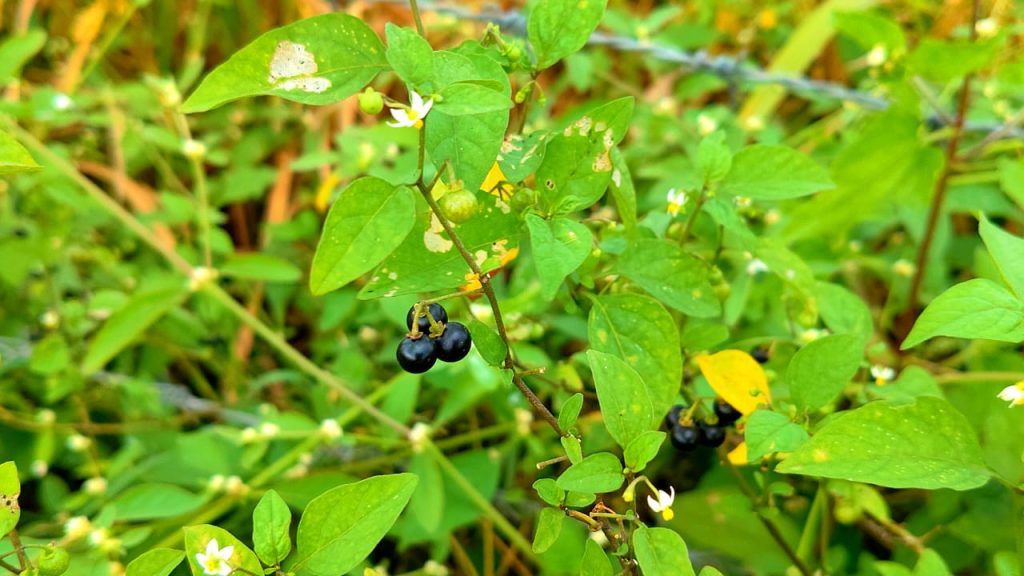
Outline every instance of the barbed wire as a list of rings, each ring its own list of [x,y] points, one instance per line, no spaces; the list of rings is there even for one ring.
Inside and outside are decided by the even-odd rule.
[[[892,103],[886,98],[833,82],[772,72],[727,55],[712,55],[703,50],[687,51],[634,38],[596,32],[587,41],[588,46],[604,46],[618,51],[642,54],[692,70],[707,72],[734,82],[778,85],[794,93],[853,103],[872,111],[886,111]],[[527,17],[520,12],[495,9],[479,11],[456,5],[419,2],[420,10],[450,16],[459,20],[493,23],[504,31],[519,36],[525,36],[527,31]],[[1001,138],[1024,138],[1024,130],[1011,124],[969,121],[963,127],[968,131],[994,134]],[[948,125],[947,115],[935,114],[927,118],[930,125]],[[405,0],[371,0],[377,4],[406,4]]]

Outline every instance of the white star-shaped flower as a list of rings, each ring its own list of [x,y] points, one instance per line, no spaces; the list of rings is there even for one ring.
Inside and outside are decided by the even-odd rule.
[[[668,203],[666,210],[672,216],[676,216],[681,211],[687,200],[687,194],[682,191],[677,192],[675,188],[673,188],[667,191],[666,199]]]
[[[997,395],[999,399],[1010,402],[1010,406],[1024,406],[1024,381],[1022,381],[1005,388]]]
[[[410,107],[391,108],[390,112],[396,122],[388,122],[388,125],[394,127],[414,127],[418,128],[422,127],[423,120],[433,105],[433,99],[424,100],[416,91],[410,91]]]
[[[665,521],[669,521],[674,517],[674,513],[671,507],[674,503],[675,495],[674,487],[670,486],[670,492],[666,492],[662,490],[658,490],[657,499],[649,495],[647,499],[648,504],[651,510],[657,513],[660,513]]]
[[[751,276],[755,276],[760,273],[769,271],[769,268],[765,262],[757,258],[752,258],[749,262],[746,268],[747,274]]]
[[[213,576],[228,576],[233,570],[229,563],[234,550],[234,546],[227,546],[221,549],[216,539],[211,539],[206,548],[205,553],[196,553],[196,560],[206,575]]]
[[[890,367],[881,365],[873,365],[870,369],[870,374],[874,379],[876,384],[881,386],[895,379],[896,373],[894,369]]]

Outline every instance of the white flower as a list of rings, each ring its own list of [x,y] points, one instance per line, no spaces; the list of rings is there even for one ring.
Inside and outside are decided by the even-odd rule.
[[[687,193],[680,191],[678,193],[674,187],[667,192],[666,197],[668,204],[666,210],[672,216],[676,216],[681,210],[687,201]]]
[[[189,288],[192,291],[196,291],[203,287],[207,283],[215,279],[219,273],[214,269],[203,266],[193,267],[190,273]]]
[[[54,109],[60,111],[66,110],[72,107],[74,103],[68,95],[59,92],[54,95],[51,102]]]
[[[1010,406],[1024,406],[1024,380],[1005,388],[997,395],[999,399],[1010,402]]]
[[[975,25],[975,30],[980,38],[989,38],[993,37],[998,33],[999,27],[999,22],[994,18],[990,17],[978,21]]]
[[[424,450],[429,439],[430,427],[424,423],[420,422],[415,424],[408,434],[408,438],[411,444],[414,453],[420,453]]]
[[[40,322],[43,327],[49,329],[54,329],[58,326],[60,319],[59,315],[54,310],[49,310],[40,316]]]
[[[320,429],[320,433],[326,440],[331,441],[336,440],[343,435],[343,431],[336,419],[326,419],[321,422]]]
[[[761,260],[757,258],[753,258],[748,264],[746,268],[747,275],[754,276],[762,272],[768,272],[769,268],[766,263]]]
[[[225,476],[221,474],[215,474],[208,479],[207,486],[211,491],[215,492],[219,492],[223,490],[225,486],[226,480]]]
[[[896,373],[894,369],[890,367],[881,365],[873,365],[870,369],[870,374],[874,379],[876,384],[881,386],[895,379]]]
[[[76,540],[85,536],[91,532],[92,526],[88,518],[84,516],[75,516],[67,520],[64,526],[65,533],[69,540]]]
[[[228,576],[233,570],[229,562],[234,550],[234,546],[227,546],[221,549],[216,539],[211,539],[206,548],[204,553],[196,553],[196,560],[205,574],[211,576]]]
[[[702,113],[697,116],[698,133],[702,136],[707,136],[709,135],[718,129],[718,123],[708,115]]]
[[[106,480],[101,477],[94,477],[85,481],[83,485],[83,490],[90,495],[96,496],[104,494],[107,490],[108,485]]]
[[[236,475],[233,475],[226,478],[224,486],[225,492],[233,496],[239,496],[244,495],[249,492],[249,487],[244,483],[240,477]]]
[[[409,107],[391,108],[390,112],[396,122],[388,122],[388,125],[394,127],[412,127],[421,128],[423,120],[433,105],[433,99],[424,100],[417,92],[411,90],[410,95],[411,102]]]
[[[899,259],[892,264],[892,270],[897,275],[909,278],[913,276],[916,270],[916,266],[911,262],[905,259]]]
[[[534,418],[533,414],[531,411],[521,408],[516,408],[514,412],[518,434],[522,436],[528,436],[531,432],[531,428]]]
[[[648,504],[653,512],[660,513],[665,521],[669,521],[674,517],[674,513],[671,508],[674,502],[675,496],[674,487],[670,486],[670,494],[662,490],[658,490],[657,499],[649,495],[647,499]]]
[[[265,438],[274,438],[280,431],[280,427],[273,423],[269,422],[265,422],[261,424],[259,431],[260,435]]]
[[[75,434],[67,438],[67,445],[70,450],[77,452],[83,452],[90,446],[91,442],[89,438],[79,434]]]
[[[204,143],[200,141],[192,139],[188,139],[183,142],[182,149],[183,154],[188,158],[194,160],[202,159],[207,154],[207,149]]]
[[[428,576],[446,576],[449,574],[449,570],[443,565],[433,560],[428,560],[424,565],[422,569],[423,573]]]
[[[865,55],[865,63],[871,67],[878,67],[885,63],[885,62],[888,57],[888,53],[885,47],[881,44],[877,44]]]

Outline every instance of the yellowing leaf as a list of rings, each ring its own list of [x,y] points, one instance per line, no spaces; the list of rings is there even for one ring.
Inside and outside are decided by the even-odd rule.
[[[499,166],[498,162],[495,162],[488,173],[480,187],[481,191],[493,194],[497,196],[507,195],[511,194],[512,188],[507,182],[507,178]]]
[[[725,350],[712,355],[701,355],[696,358],[702,373],[716,393],[740,412],[745,415],[752,413],[759,405],[770,405],[771,400],[765,372],[755,359],[745,352],[738,350]]]
[[[727,454],[727,458],[730,463],[737,466],[746,465],[749,463],[748,456],[748,448],[746,442],[742,442]]]

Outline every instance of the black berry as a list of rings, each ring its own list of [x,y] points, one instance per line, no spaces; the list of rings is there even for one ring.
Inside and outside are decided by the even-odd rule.
[[[399,365],[407,372],[415,374],[426,372],[435,364],[437,358],[434,341],[425,335],[417,339],[405,337],[398,346],[396,355]]]
[[[710,447],[717,447],[724,443],[726,436],[726,432],[723,427],[710,425],[702,422],[698,424],[699,432],[699,440],[700,444]]]
[[[728,426],[734,424],[742,415],[735,407],[724,401],[720,400],[716,400],[714,404],[714,411],[718,419],[718,426]]]
[[[450,322],[445,325],[444,333],[439,337],[435,339],[435,345],[437,358],[446,362],[456,362],[464,358],[468,353],[471,347],[472,339],[468,329],[462,324],[458,322]]]
[[[683,412],[686,408],[685,406],[677,404],[671,408],[669,413],[665,417],[665,424],[670,430],[680,425],[680,418]]]
[[[429,311],[435,321],[442,323],[446,323],[448,319],[446,310],[439,304],[434,303],[429,305]],[[429,334],[430,322],[425,310],[419,318],[418,323],[419,331],[425,334]],[[413,315],[415,311],[415,305],[409,311],[406,318],[407,328],[411,330],[413,322]]]
[[[763,347],[759,347],[752,350],[751,355],[758,363],[763,364],[767,363],[770,358],[768,349]]]
[[[695,450],[701,437],[699,430],[693,426],[683,426],[678,424],[671,427],[670,434],[670,440],[673,446],[678,450],[684,452],[689,452]]]

